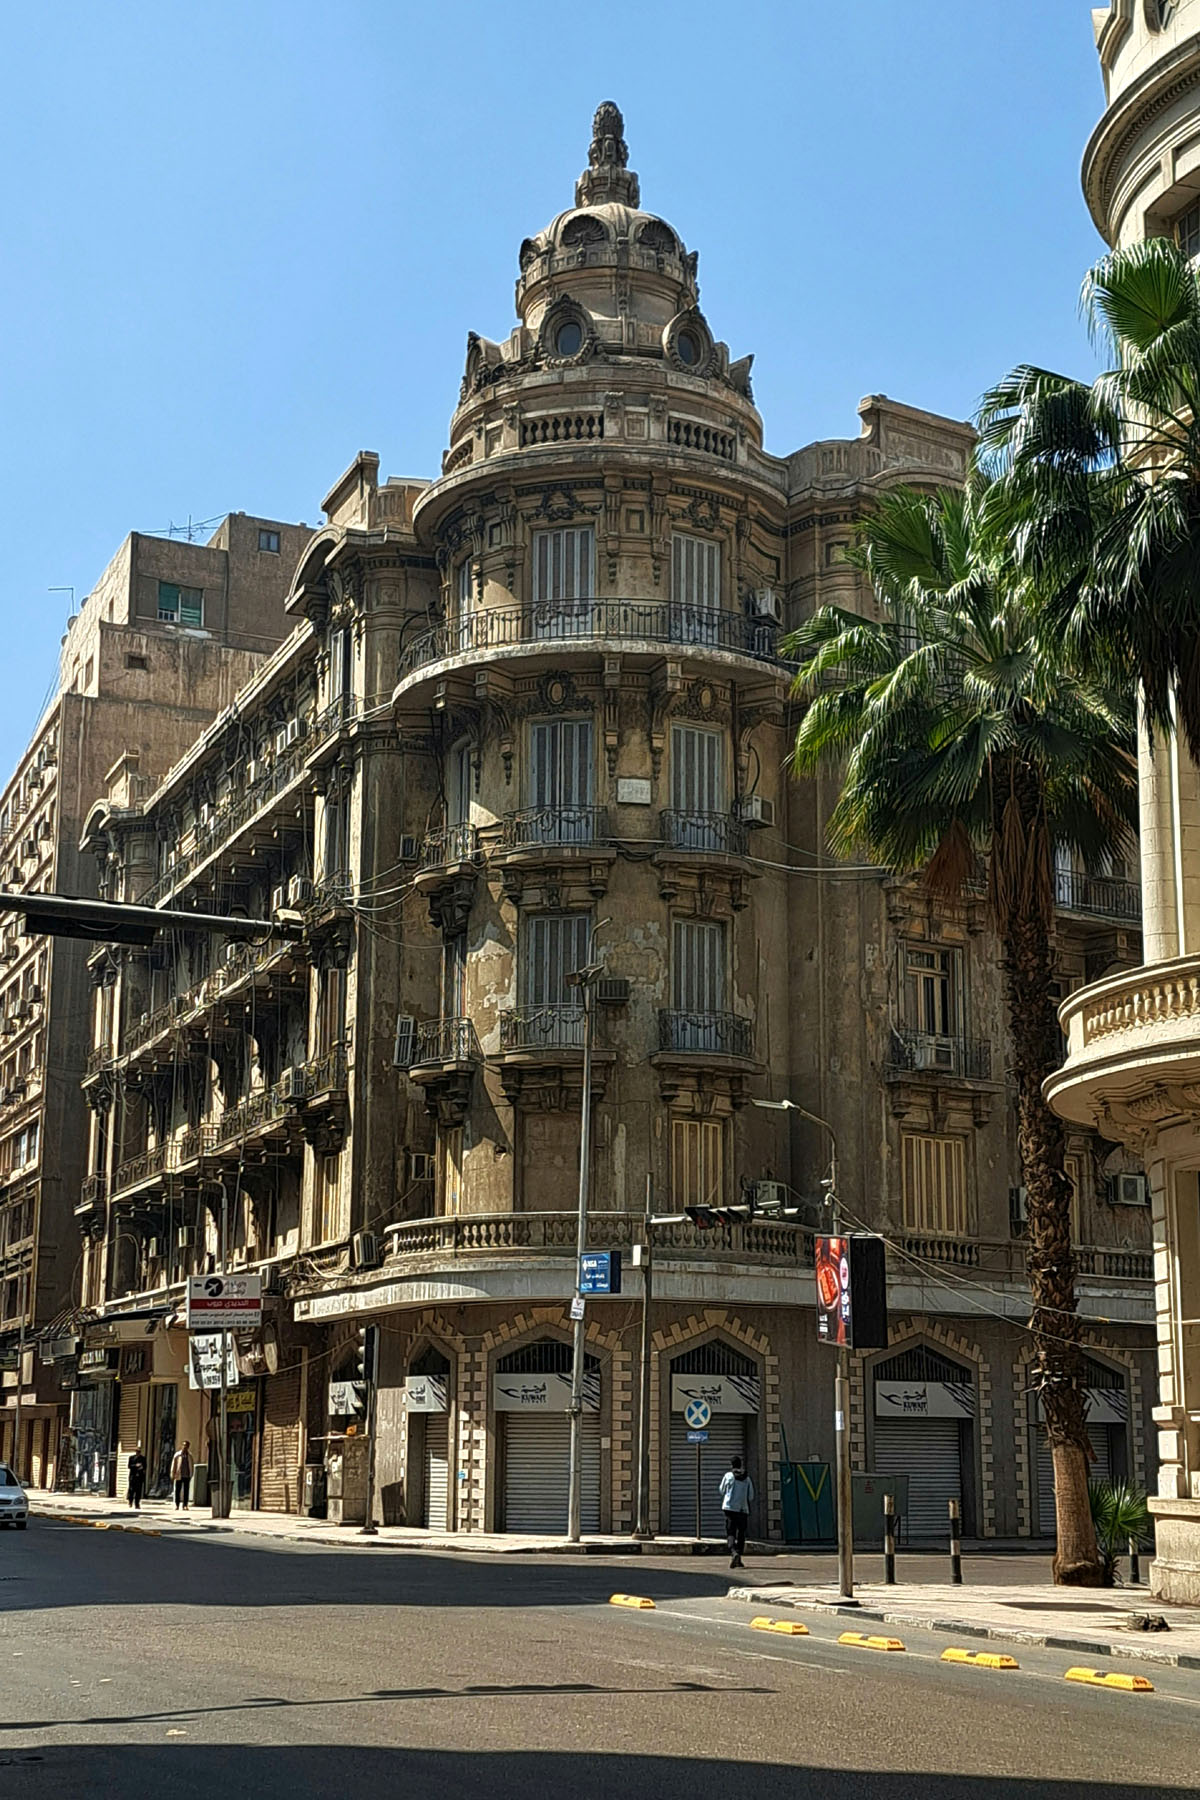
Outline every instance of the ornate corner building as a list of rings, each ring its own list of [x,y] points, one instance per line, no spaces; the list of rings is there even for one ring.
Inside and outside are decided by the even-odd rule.
[[[1179,743],[1150,745],[1139,745],[1142,886],[1145,910],[1145,964],[1074,991],[1060,1013],[1069,1044],[1066,1064],[1049,1088],[1054,1106],[1070,1123],[1098,1130],[1144,1160],[1151,1191],[1157,1330],[1157,1493],[1150,1500],[1157,1530],[1151,1586],[1164,1598],[1195,1602],[1200,1596],[1200,1093],[1200,774]],[[1200,4],[1195,0],[1116,0],[1094,16],[1108,104],[1084,155],[1084,189],[1096,225],[1110,246],[1123,247],[1153,236],[1172,236],[1193,256],[1200,253]]]
[[[381,1326],[376,1505],[382,1520],[444,1530],[562,1530],[565,1519],[570,1344],[585,1016],[573,974],[596,960],[590,1245],[624,1253],[624,1291],[587,1302],[584,1529],[623,1532],[633,1523],[644,1215],[655,1215],[649,1418],[653,1528],[694,1534],[697,1467],[682,1408],[700,1390],[714,1409],[702,1470],[702,1529],[720,1528],[715,1482],[734,1448],[747,1454],[759,1488],[758,1532],[791,1529],[781,1463],[831,1460],[831,1367],[816,1340],[810,1288],[828,1148],[815,1128],[750,1102],[791,1096],[832,1123],[848,1213],[890,1239],[893,1345],[855,1367],[857,1466],[910,1475],[909,1535],[938,1536],[954,1496],[978,1535],[1039,1534],[1053,1513],[1039,1423],[1026,1406],[1022,1212],[996,950],[979,899],[950,908],[874,870],[831,863],[823,843],[832,792],[786,776],[792,713],[782,635],[819,605],[873,606],[843,551],[882,487],[962,480],[970,427],[877,397],[862,402],[860,436],[769,455],[745,357],[734,360],[701,309],[696,256],[641,200],[616,107],[603,105],[572,207],[520,247],[515,329],[501,342],[473,335],[439,478],[380,481],[378,457],[362,453],[331,491],[287,597],[293,633],[148,796],[112,785],[85,830],[110,897],[299,921],[302,935],[247,949],[181,930],[151,951],[96,951],[89,1163],[82,1193],[85,1354],[109,1355],[113,1444],[125,1454],[140,1435],[158,1468],[178,1434],[205,1443],[210,1400],[190,1379],[180,1309],[184,1278],[220,1265],[261,1269],[269,1295],[263,1332],[239,1343],[230,1447],[237,1505],[298,1508],[307,1466],[353,1457],[356,1331]],[[1105,1466],[1134,1476],[1148,1467],[1151,1368],[1148,1212],[1137,1158],[1084,1127],[1073,1138],[1084,1310],[1099,1319],[1091,1345],[1094,1443]],[[1099,882],[1064,864],[1059,873],[1062,990],[1141,956],[1137,886],[1118,870]],[[742,1205],[750,1215],[705,1229],[687,1210]]]

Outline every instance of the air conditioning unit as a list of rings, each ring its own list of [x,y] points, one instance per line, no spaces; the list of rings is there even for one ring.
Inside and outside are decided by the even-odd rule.
[[[954,1051],[951,1043],[931,1038],[921,1038],[912,1045],[912,1061],[914,1069],[923,1070],[952,1070],[954,1065]]]
[[[293,875],[290,879],[288,885],[288,905],[292,908],[298,908],[310,904],[314,895],[314,886],[311,879],[302,875]]]
[[[774,801],[758,795],[750,795],[741,800],[738,807],[738,813],[742,823],[752,828],[760,828],[773,829],[776,824],[776,807]]]
[[[36,791],[40,789],[42,785],[42,778],[40,772],[36,766],[28,772],[27,780],[28,786],[31,790]]]
[[[27,1083],[25,1077],[17,1076],[12,1081],[7,1091],[7,1098],[13,1101],[23,1098],[27,1092]]]
[[[411,1067],[416,1049],[416,1035],[417,1023],[414,1017],[409,1015],[402,1015],[397,1018],[393,1063],[396,1068],[406,1070]]]
[[[1121,1173],[1109,1178],[1109,1203],[1113,1205],[1132,1206],[1146,1206],[1149,1200],[1147,1181],[1144,1174]]]
[[[621,1007],[630,1003],[631,985],[628,978],[610,977],[598,979],[595,988],[595,996],[597,1004],[612,1007]]]
[[[254,786],[264,772],[260,758],[252,758],[247,759],[245,766],[246,783],[248,787]]]
[[[293,1102],[301,1100],[305,1097],[306,1082],[304,1069],[294,1066],[283,1070],[278,1085],[279,1096],[286,1102]]]
[[[196,1229],[190,1225],[177,1228],[176,1239],[177,1248],[182,1250],[194,1247],[196,1243]]]
[[[436,1159],[434,1153],[409,1151],[409,1175],[412,1182],[431,1182],[435,1179]]]
[[[1010,1230],[1012,1235],[1021,1236],[1028,1223],[1028,1199],[1026,1186],[1010,1186],[1009,1194]]]
[[[286,746],[290,746],[301,740],[301,721],[297,718],[288,721],[282,735]]]
[[[361,1231],[353,1235],[352,1242],[352,1266],[358,1270],[377,1268],[381,1260],[380,1253],[379,1240],[376,1233],[368,1231]]]
[[[40,984],[35,983],[30,986],[28,996],[29,1000],[32,1005],[40,1005],[43,1001],[43,991]]]
[[[146,1249],[147,1260],[154,1261],[158,1260],[161,1254],[161,1241],[156,1237],[147,1240]]]
[[[773,621],[777,624],[782,623],[783,615],[782,602],[775,588],[767,587],[756,591],[751,595],[749,609],[752,617]]]
[[[748,1184],[754,1213],[763,1214],[779,1214],[783,1212],[788,1202],[789,1190],[785,1183],[773,1180],[759,1179]]]
[[[405,835],[401,837],[400,854],[400,861],[416,861],[420,852],[420,841],[416,835]]]
[[[20,954],[16,943],[5,943],[0,952],[0,961],[7,963],[15,962]]]
[[[31,1017],[32,1007],[28,998],[23,997],[17,1001],[13,1011],[15,1019],[19,1021],[25,1021]]]
[[[281,884],[273,887],[271,892],[270,909],[273,916],[285,909],[287,891],[285,886]]]

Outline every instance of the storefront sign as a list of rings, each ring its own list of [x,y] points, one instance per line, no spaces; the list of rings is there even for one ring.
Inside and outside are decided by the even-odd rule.
[[[1086,1388],[1085,1393],[1088,1403],[1086,1418],[1088,1424],[1126,1424],[1128,1419],[1128,1395],[1125,1387],[1112,1389],[1106,1388]],[[1035,1417],[1039,1423],[1043,1420],[1044,1412],[1041,1397],[1037,1396],[1035,1402]]]
[[[760,1383],[758,1377],[737,1375],[716,1376],[707,1375],[673,1376],[671,1383],[671,1409],[673,1413],[684,1413],[692,1401],[701,1401],[707,1404],[712,1413],[756,1414],[760,1408]]]
[[[108,1347],[83,1348],[78,1357],[78,1366],[81,1373],[115,1373],[119,1364],[119,1352]]]
[[[78,1340],[73,1335],[44,1341],[41,1348],[41,1359],[43,1363],[51,1363],[67,1361],[76,1355]]]
[[[894,1381],[880,1380],[875,1383],[875,1417],[954,1418],[973,1418],[976,1413],[976,1390],[973,1382],[947,1383],[932,1381]]]
[[[423,1375],[409,1375],[405,1381],[404,1390],[405,1406],[409,1412],[444,1412],[448,1410],[448,1383],[447,1378]]]
[[[151,1374],[151,1354],[150,1347],[144,1343],[122,1347],[120,1354],[120,1375],[123,1382],[149,1382]]]
[[[226,1381],[228,1387],[235,1387],[240,1379],[234,1342],[230,1335],[218,1333],[193,1333],[189,1339],[189,1387],[194,1390],[217,1390],[221,1384],[221,1352],[223,1340],[226,1347]]]
[[[579,1292],[583,1295],[619,1295],[621,1291],[622,1260],[620,1251],[584,1252],[580,1259],[579,1280]]]
[[[366,1384],[348,1380],[334,1380],[329,1382],[328,1395],[328,1411],[332,1417],[352,1417],[366,1414]]]
[[[493,1377],[492,1400],[494,1410],[498,1412],[520,1412],[524,1411],[567,1412],[570,1407],[572,1383],[570,1373],[533,1373],[497,1374]],[[600,1375],[598,1370],[587,1370],[584,1379],[584,1408],[594,1412],[600,1409]]]
[[[227,1414],[251,1414],[255,1412],[256,1390],[252,1387],[230,1390],[226,1396],[226,1408]]]
[[[257,1330],[262,1323],[262,1280],[259,1274],[231,1275],[192,1276],[188,1282],[187,1327],[189,1331],[210,1332],[214,1330]]]

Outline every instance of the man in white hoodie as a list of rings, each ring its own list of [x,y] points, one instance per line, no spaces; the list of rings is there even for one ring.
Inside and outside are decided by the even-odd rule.
[[[721,1478],[720,1495],[725,1518],[727,1544],[731,1555],[730,1568],[742,1567],[750,1510],[755,1494],[754,1485],[745,1470],[741,1456],[735,1454],[731,1459],[731,1465]]]

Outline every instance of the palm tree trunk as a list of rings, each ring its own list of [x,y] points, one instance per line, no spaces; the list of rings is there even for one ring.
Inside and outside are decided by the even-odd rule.
[[[1059,1585],[1102,1586],[1105,1574],[1091,1515],[1088,1492],[1091,1451],[1087,1434],[1080,1323],[1076,1307],[1074,1258],[1071,1243],[1071,1187],[1064,1170],[1065,1128],[1043,1099],[1043,1082],[1062,1062],[1062,1042],[1050,989],[1053,967],[1047,912],[1026,882],[1023,897],[1027,903],[1010,909],[1005,920],[1005,983],[1017,1090],[1019,1143],[1027,1195],[1028,1229],[1027,1267],[1033,1305],[1031,1324],[1036,1350],[1031,1383],[1041,1402],[1053,1460],[1057,1533],[1054,1578]]]

